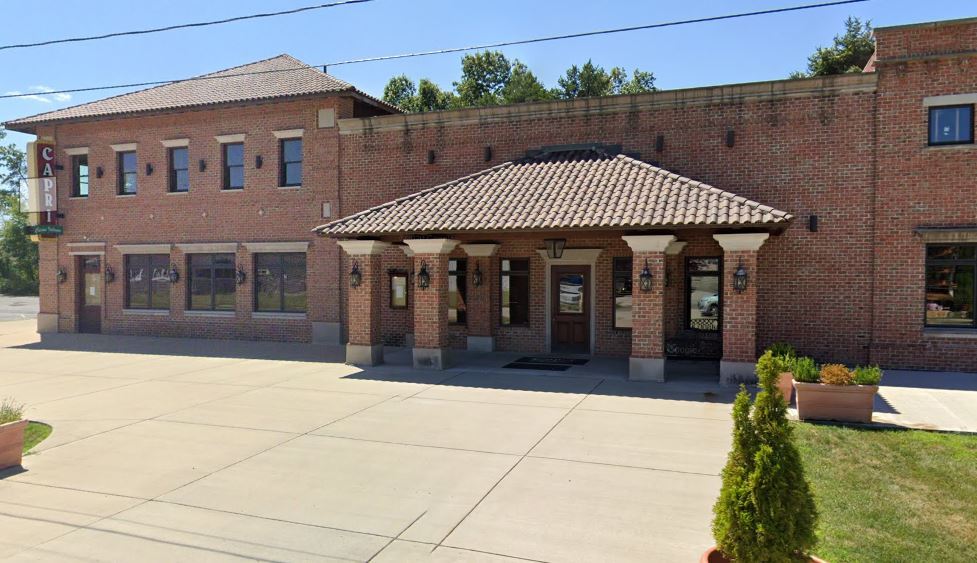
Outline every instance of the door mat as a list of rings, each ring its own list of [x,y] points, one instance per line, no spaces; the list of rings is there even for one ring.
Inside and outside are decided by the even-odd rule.
[[[584,365],[588,363],[590,359],[557,357],[551,356],[542,356],[538,357],[522,357],[502,367],[512,369],[529,369],[551,371],[566,371],[571,367],[577,365]]]

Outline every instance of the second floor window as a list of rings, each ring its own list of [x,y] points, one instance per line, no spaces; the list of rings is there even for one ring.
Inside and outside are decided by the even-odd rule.
[[[229,143],[222,145],[223,157],[223,189],[242,189],[244,186],[244,143]]]
[[[72,188],[71,197],[87,197],[89,194],[89,178],[88,155],[76,155],[71,158],[72,164]]]
[[[189,166],[188,149],[184,147],[169,149],[169,192],[185,192],[189,191]]]
[[[300,186],[302,183],[302,138],[295,138],[293,139],[283,139],[280,143],[280,186]]]
[[[929,145],[970,144],[974,142],[973,134],[974,130],[973,105],[953,106],[931,107],[929,111]]]
[[[135,151],[118,152],[118,193],[121,195],[131,195],[137,193],[137,155]]]

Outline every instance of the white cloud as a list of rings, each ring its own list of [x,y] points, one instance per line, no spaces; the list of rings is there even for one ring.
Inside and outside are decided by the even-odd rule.
[[[61,102],[65,102],[71,100],[71,95],[67,93],[56,93],[51,95],[54,101]],[[37,92],[46,93],[52,92],[55,90],[48,86],[40,85],[35,86],[31,86],[29,90],[39,91]]]
[[[10,96],[20,96],[19,100],[20,99],[37,101],[43,103],[51,103],[51,100],[45,97],[39,95],[33,94],[26,94],[20,91],[9,91],[4,94]]]

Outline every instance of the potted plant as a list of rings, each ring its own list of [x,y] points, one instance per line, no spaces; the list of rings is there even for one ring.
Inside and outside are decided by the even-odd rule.
[[[786,404],[789,404],[793,386],[792,374],[790,372],[790,358],[786,356],[777,355],[772,347],[762,354],[756,364],[756,373],[758,380],[762,380],[766,376],[770,377],[774,382]]]
[[[22,458],[24,438],[24,432],[28,422],[23,416],[23,407],[5,398],[0,405],[0,470],[21,464]]]
[[[883,372],[878,366],[858,367],[853,371],[840,364],[827,364],[812,375],[813,361],[805,367],[803,378],[798,373],[799,359],[794,371],[798,416],[801,420],[832,420],[846,422],[869,423],[872,419],[874,400]]]
[[[784,342],[775,342],[767,349],[772,352],[775,357],[781,358],[782,362],[781,371],[778,373],[777,384],[787,404],[791,403],[794,389],[793,384],[793,364],[796,359],[796,351],[791,344]]]
[[[776,384],[777,374],[767,369],[758,372],[761,390],[752,406],[746,388],[741,388],[733,407],[733,444],[723,471],[721,493],[714,507],[713,534],[717,544],[701,556],[700,563],[731,561],[770,563],[797,560],[820,561],[806,554],[814,545],[817,514],[812,492],[805,476],[799,452],[794,442],[793,430],[787,419],[787,407]]]

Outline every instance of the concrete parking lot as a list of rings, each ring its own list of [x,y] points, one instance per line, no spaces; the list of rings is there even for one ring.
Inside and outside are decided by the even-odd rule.
[[[433,373],[392,365],[366,371],[340,364],[343,350],[299,345],[64,335],[39,341],[26,323],[5,323],[0,335],[0,394],[27,403],[30,418],[52,423],[55,433],[24,461],[24,471],[0,478],[0,557],[15,560],[175,560],[514,561],[692,561],[710,544],[711,511],[729,442],[731,390],[704,383],[634,384],[597,368],[553,374],[473,367]]]
[[[39,309],[39,298],[36,296],[14,296],[0,295],[0,322],[5,321],[35,319]]]

